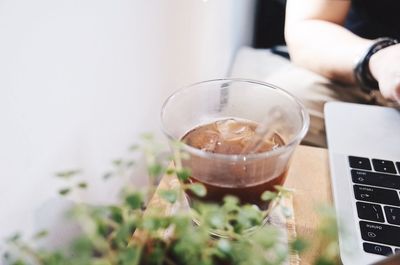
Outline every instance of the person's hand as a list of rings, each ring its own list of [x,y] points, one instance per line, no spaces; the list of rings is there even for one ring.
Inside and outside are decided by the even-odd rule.
[[[388,99],[394,100],[400,103],[400,44],[396,44],[383,49],[374,54],[370,59],[369,66],[371,73],[378,82],[381,94]]]

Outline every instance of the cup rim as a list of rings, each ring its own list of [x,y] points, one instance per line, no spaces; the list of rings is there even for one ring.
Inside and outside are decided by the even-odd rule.
[[[272,84],[265,82],[256,80],[241,78],[221,78],[217,79],[211,79],[193,83],[183,87],[177,90],[165,100],[162,106],[160,115],[161,121],[161,130],[166,135],[169,140],[180,142],[180,146],[183,150],[200,157],[229,161],[233,162],[262,159],[283,153],[296,145],[307,133],[310,123],[310,119],[308,111],[300,100],[289,92],[284,89]],[[195,86],[206,83],[212,83],[215,82],[238,82],[255,84],[278,90],[284,94],[300,107],[303,123],[301,128],[297,134],[286,144],[275,149],[260,153],[246,154],[224,154],[207,152],[191,146],[172,136],[164,126],[164,121],[165,111],[167,106],[171,100]]]

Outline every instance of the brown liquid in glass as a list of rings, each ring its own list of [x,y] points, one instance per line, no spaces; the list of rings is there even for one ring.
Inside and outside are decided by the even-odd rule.
[[[220,162],[210,159],[192,155],[188,161],[183,161],[183,165],[192,169],[192,175],[189,182],[198,182],[203,184],[207,189],[207,196],[200,198],[196,197],[194,194],[188,193],[190,200],[194,199],[209,202],[213,202],[217,203],[221,202],[224,196],[229,195],[237,196],[242,204],[250,203],[258,205],[262,209],[266,209],[269,204],[261,200],[262,193],[267,190],[271,191],[275,190],[274,186],[283,184],[287,174],[287,166],[278,176],[271,178],[266,176],[267,181],[263,181],[263,174],[274,169],[265,167],[273,167],[276,161],[272,158],[260,159],[254,162],[239,162],[236,164],[229,164],[226,162],[221,166],[217,164]],[[186,144],[210,153],[228,154],[232,155],[241,154],[246,145],[252,140],[257,127],[257,123],[245,120],[227,119],[199,126],[186,133],[182,139]],[[256,153],[266,152],[285,145],[282,137],[275,133],[268,139],[263,139],[261,144]],[[233,178],[238,181],[228,184],[211,182],[216,178],[226,179]],[[250,183],[245,179],[249,176],[249,172],[253,172],[252,177],[261,180],[254,183]],[[211,170],[205,171],[205,168],[215,168],[215,171]],[[205,177],[203,174],[209,174]]]

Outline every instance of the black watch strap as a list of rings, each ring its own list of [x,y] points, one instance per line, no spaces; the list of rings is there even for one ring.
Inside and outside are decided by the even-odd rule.
[[[380,50],[389,46],[397,44],[399,42],[395,39],[391,38],[384,37],[386,38],[377,38],[374,42],[365,52],[360,58],[357,63],[354,69],[354,75],[356,81],[363,91],[368,92],[379,89],[378,83],[376,79],[372,75],[370,71],[369,65],[369,61],[372,55]]]

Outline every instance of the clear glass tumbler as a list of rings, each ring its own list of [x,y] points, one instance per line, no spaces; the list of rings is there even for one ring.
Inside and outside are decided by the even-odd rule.
[[[251,121],[260,124],[268,123],[283,140],[283,145],[266,152],[242,154],[228,154],[214,153],[195,148],[184,143],[179,145],[183,152],[188,154],[182,162],[183,166],[189,169],[191,173],[190,181],[203,183],[207,189],[207,195],[200,200],[220,203],[225,195],[232,195],[238,197],[243,204],[248,203],[257,205],[264,210],[268,207],[268,203],[261,201],[261,195],[265,190],[275,191],[274,186],[284,184],[293,151],[305,135],[309,126],[309,116],[306,110],[299,100],[284,90],[273,85],[257,81],[240,79],[216,79],[193,84],[177,91],[166,100],[162,108],[161,116],[162,128],[165,134],[171,142],[180,141],[190,131],[198,126],[226,119],[234,119]],[[188,200],[198,199],[192,194],[188,194]]]

